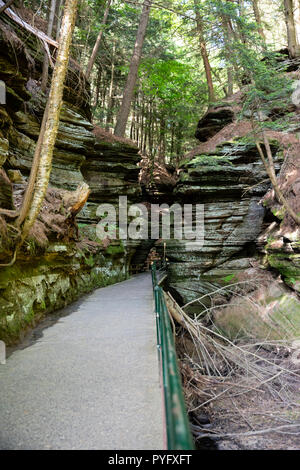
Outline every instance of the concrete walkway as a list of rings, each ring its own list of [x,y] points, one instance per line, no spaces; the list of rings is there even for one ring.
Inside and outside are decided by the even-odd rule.
[[[69,314],[60,318],[54,325],[43,330],[42,337],[25,348],[16,350],[8,359],[6,365],[0,365],[0,449],[163,449],[162,402],[157,360],[155,319],[153,308],[151,277],[147,274],[141,274],[127,281],[97,290],[62,311]]]

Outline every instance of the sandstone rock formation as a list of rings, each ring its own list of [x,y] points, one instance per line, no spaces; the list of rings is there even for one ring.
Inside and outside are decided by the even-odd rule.
[[[129,261],[137,246],[127,247],[122,242],[106,240],[104,244],[96,235],[96,209],[101,202],[116,202],[119,195],[127,195],[129,202],[137,201],[141,192],[138,180],[138,163],[140,159],[137,148],[132,144],[105,137],[94,131],[89,108],[89,91],[82,73],[75,62],[71,59],[64,94],[64,102],[60,118],[59,130],[56,142],[50,184],[39,218],[14,267],[0,267],[0,337],[7,342],[15,341],[30,327],[45,314],[64,306],[92,288],[127,278]],[[37,39],[12,23],[8,18],[3,18],[6,24],[0,28],[0,78],[6,85],[6,104],[0,106],[0,204],[2,208],[11,209],[18,206],[21,202],[30,168],[46,101],[46,97],[41,93],[39,80],[43,58],[43,48]],[[71,200],[74,189],[86,182],[91,191],[88,201],[75,220],[66,220],[66,200]],[[6,244],[7,227],[2,219],[0,226],[0,262],[5,263],[11,254],[10,247]]]

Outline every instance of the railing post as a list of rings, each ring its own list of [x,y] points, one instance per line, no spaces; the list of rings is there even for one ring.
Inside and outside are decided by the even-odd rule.
[[[194,447],[187,415],[184,400],[181,380],[178,369],[176,351],[168,312],[162,288],[157,285],[157,267],[154,261],[151,268],[154,294],[156,319],[158,352],[161,363],[165,403],[165,408],[167,431],[168,450],[192,450]]]
[[[156,319],[156,323],[157,341],[157,345],[158,349],[161,349],[161,345],[160,324],[161,311],[160,313],[159,294],[159,287],[155,285],[154,289],[155,309]],[[160,353],[159,356],[160,358]]]

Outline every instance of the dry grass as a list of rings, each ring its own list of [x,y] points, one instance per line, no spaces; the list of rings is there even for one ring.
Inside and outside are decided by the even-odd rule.
[[[177,336],[177,343],[186,401],[195,439],[199,442],[208,437],[219,442],[222,448],[279,448],[296,447],[300,434],[300,402],[299,398],[300,382],[300,366],[293,361],[297,350],[295,345],[290,341],[282,340],[272,341],[267,339],[258,341],[251,340],[233,341],[221,334],[212,322],[202,318],[192,319],[170,298],[168,304],[170,311],[177,309],[176,319],[182,324]],[[207,424],[202,424],[204,415]],[[170,302],[174,303],[170,309]]]

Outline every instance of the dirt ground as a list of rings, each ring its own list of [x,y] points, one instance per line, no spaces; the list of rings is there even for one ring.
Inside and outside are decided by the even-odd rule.
[[[294,363],[295,352],[285,345],[279,346],[274,342],[266,347],[242,345],[243,350],[250,352],[249,368],[247,372],[245,364],[238,365],[238,360],[234,360],[230,366],[224,362],[223,369],[219,358],[215,357],[221,376],[204,372],[201,360],[195,350],[195,345],[185,332],[180,331],[177,336],[177,348],[180,359],[180,364],[186,401],[193,433],[198,449],[241,450],[299,450],[300,446],[300,367]],[[252,352],[258,357],[251,357]]]

